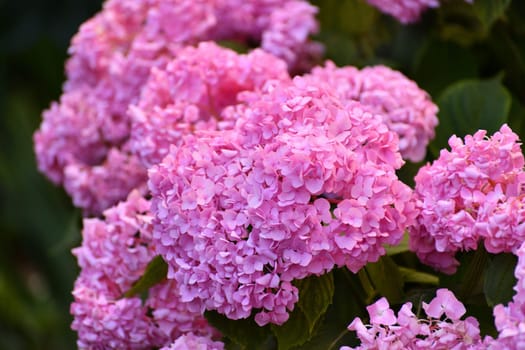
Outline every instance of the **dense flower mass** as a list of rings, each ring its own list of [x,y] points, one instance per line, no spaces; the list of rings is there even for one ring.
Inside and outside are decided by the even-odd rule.
[[[325,67],[318,67],[314,68],[308,78],[327,84],[333,88],[341,99],[351,101],[357,101],[368,108],[372,113],[383,115],[383,120],[390,130],[396,133],[399,138],[399,148],[403,158],[414,162],[418,162],[424,159],[428,142],[435,137],[435,128],[438,124],[437,115],[438,108],[432,101],[427,93],[418,87],[416,83],[409,79],[401,73],[384,66],[365,67],[362,71],[350,66],[338,68],[331,62],[327,62]]]
[[[230,0],[213,1],[137,0],[132,1],[110,0],[104,4],[102,11],[81,26],[79,33],[74,37],[69,51],[71,55],[66,67],[67,79],[64,85],[64,93],[59,102],[54,104],[44,114],[41,128],[35,133],[35,148],[39,169],[57,184],[64,184],[67,171],[70,184],[65,186],[67,191],[74,199],[74,204],[81,207],[89,214],[98,214],[104,209],[125,198],[127,193],[144,181],[147,169],[134,169],[130,175],[131,180],[120,177],[111,177],[106,169],[119,169],[123,166],[110,164],[110,149],[116,150],[120,155],[119,160],[120,164],[136,164],[135,155],[128,152],[128,140],[130,136],[131,118],[127,112],[130,105],[138,102],[141,90],[153,68],[164,68],[186,45],[194,45],[204,40],[232,40],[248,46],[259,46],[285,60],[289,69],[295,71],[309,68],[308,64],[315,61],[314,56],[321,54],[320,45],[309,41],[308,36],[318,29],[314,16],[317,9],[304,1],[294,0],[285,1],[261,0],[249,2]],[[114,196],[104,196],[107,188],[115,188]],[[101,166],[103,170],[91,170]],[[69,167],[76,168],[70,172]]]
[[[74,318],[72,328],[78,332],[78,347],[82,349],[124,348],[133,349],[146,349],[165,345],[187,332],[196,332],[201,335],[212,335],[213,331],[199,312],[192,311],[181,301],[177,284],[173,281],[167,281],[150,289],[146,301],[142,302],[140,296],[123,298],[123,294],[142,276],[147,265],[151,261],[155,254],[151,239],[151,214],[149,214],[149,202],[142,198],[138,192],[133,191],[127,201],[105,211],[105,219],[84,219],[83,244],[73,251],[82,270],[73,290],[74,301],[70,307]]]
[[[412,23],[418,21],[424,11],[430,8],[435,8],[440,6],[440,0],[367,0],[367,2],[377,8],[381,11],[394,17],[399,21],[404,24]],[[474,0],[464,0],[470,3]]]
[[[185,137],[180,147],[173,148],[163,161],[149,170],[149,185],[152,195],[152,210],[155,215],[154,241],[158,250],[169,264],[168,278],[174,278],[181,286],[182,300],[209,309],[217,310],[232,319],[247,318],[254,309],[259,310],[254,318],[261,325],[268,323],[283,324],[298,298],[297,288],[290,282],[313,274],[320,275],[336,266],[345,266],[355,272],[370,261],[375,261],[385,252],[383,244],[396,244],[401,238],[405,227],[411,224],[415,214],[411,190],[397,179],[394,171],[403,164],[397,149],[397,137],[384,125],[380,116],[364,111],[358,103],[343,105],[332,91],[312,85],[305,79],[297,78],[292,81],[274,81],[266,85],[263,92],[242,94],[243,103],[224,112],[237,117],[234,131],[201,132],[196,136]]]
[[[410,228],[410,245],[422,261],[445,272],[451,273],[455,271],[458,262],[454,258],[456,251],[476,249],[480,240],[484,241],[485,248],[491,253],[514,252],[525,239],[525,233],[522,188],[525,178],[523,167],[525,163],[518,138],[506,124],[491,137],[487,139],[485,131],[478,131],[472,136],[466,136],[464,142],[459,138],[454,136],[449,139],[450,151],[442,150],[438,159],[432,163],[421,168],[415,178],[416,186],[415,190],[421,209],[416,225]]]
[[[439,289],[436,293],[436,297],[427,304],[423,302],[422,307],[428,318],[419,318],[412,312],[412,305],[409,301],[403,305],[396,316],[395,312],[391,309],[386,298],[382,298],[367,308],[370,318],[370,325],[365,325],[360,318],[355,318],[347,328],[356,332],[362,345],[355,347],[342,346],[341,350],[361,349],[366,350],[393,349],[397,350],[454,349],[461,350],[466,349],[485,349],[480,336],[479,323],[474,317],[468,317],[463,320],[461,318],[466,312],[464,305],[458,301],[452,292],[446,289]]]
[[[200,129],[231,129],[236,122],[222,117],[222,109],[237,102],[237,94],[243,91],[260,90],[267,80],[289,80],[285,62],[258,49],[246,55],[239,55],[228,49],[222,48],[211,42],[203,42],[197,47],[188,47],[180,51],[177,57],[163,69],[154,69],[144,89],[137,105],[131,107],[130,112],[133,120],[130,143],[134,153],[138,155],[145,166],[150,166],[159,163],[168,152],[170,146],[179,144],[182,136]]]
[[[525,243],[523,243],[517,251],[518,261],[515,271],[515,276],[517,279],[517,283],[514,288],[515,292],[513,299],[507,306],[501,304],[494,306],[494,313],[495,325],[499,333],[497,340],[487,336],[486,342],[489,349],[520,349],[525,348]]]
[[[212,340],[208,337],[202,336],[197,336],[191,333],[188,333],[177,338],[176,341],[168,346],[161,348],[161,350],[223,350],[225,345],[221,342]]]

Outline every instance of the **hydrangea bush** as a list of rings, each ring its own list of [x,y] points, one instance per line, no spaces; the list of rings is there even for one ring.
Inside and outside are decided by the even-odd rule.
[[[524,271],[525,242],[524,159],[518,134],[507,123],[507,92],[498,79],[455,86],[441,96],[438,106],[429,93],[402,72],[384,64],[338,65],[324,56],[316,5],[300,0],[208,1],[142,0],[108,0],[99,13],[82,25],[71,44],[62,96],[43,113],[43,122],[33,137],[39,169],[53,182],[63,187],[84,214],[81,245],[73,250],[81,270],[73,288],[72,323],[81,349],[412,349],[519,349],[525,346]],[[423,11],[441,6],[438,1],[367,1],[355,6],[373,11],[370,5],[406,24],[420,20]],[[503,95],[502,112],[491,119],[470,119],[480,106],[465,103],[471,91]],[[459,8],[490,9],[488,0],[461,4]],[[497,8],[501,15],[510,2]]]

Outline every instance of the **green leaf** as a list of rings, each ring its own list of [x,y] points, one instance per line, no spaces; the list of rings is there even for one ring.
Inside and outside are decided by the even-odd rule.
[[[400,302],[403,298],[404,293],[403,288],[403,280],[398,267],[394,261],[388,256],[383,256],[376,262],[367,264],[364,269],[375,290],[381,295],[386,297],[393,304]]]
[[[149,262],[143,275],[133,285],[130,289],[123,294],[123,297],[128,298],[132,297],[138,294],[142,294],[148,291],[148,289],[164,280],[166,277],[168,269],[168,265],[162,258],[160,255],[157,255]]]
[[[307,317],[300,308],[295,308],[288,321],[281,326],[272,325],[271,328],[274,335],[276,336],[279,350],[285,350],[290,349],[295,346],[300,346],[309,340],[312,334],[309,330],[311,325],[308,321]]]
[[[512,1],[509,0],[476,0],[472,5],[475,13],[486,31],[489,31],[493,23],[497,20],[502,17],[505,11]]]
[[[439,151],[447,146],[450,136],[455,135],[462,137],[468,134],[472,134],[480,129],[487,130],[489,135],[498,130],[507,120],[511,104],[511,96],[507,90],[497,78],[490,80],[466,80],[458,82],[448,87],[441,95],[438,100],[439,112],[439,124],[436,130],[437,137],[432,143],[430,147],[435,156],[439,156]]]
[[[312,276],[293,282],[299,290],[299,300],[288,321],[281,326],[272,325],[272,330],[277,339],[279,349],[289,349],[303,344],[313,337],[322,317],[332,302],[334,291],[334,281],[332,272],[319,276]]]
[[[392,34],[392,30],[380,19],[382,18],[378,10],[371,6],[364,0],[313,0],[313,4],[319,8],[318,18],[320,23],[321,30],[319,34],[320,41],[325,45],[326,57],[332,60],[339,65],[361,65],[368,62],[374,58],[374,51],[381,45],[385,43]]]
[[[459,80],[466,79],[472,79],[478,77],[478,58],[472,51],[451,42],[433,39],[428,41],[421,49],[418,53],[414,69],[414,77],[420,87],[429,93],[433,98],[437,98],[442,91],[448,86]]]
[[[209,323],[214,327],[219,330],[226,339],[228,344],[235,343],[226,349],[232,348],[246,350],[262,350],[267,348],[267,344],[272,341],[273,336],[269,325],[262,327],[256,324],[252,317],[246,319],[232,320],[221,314],[215,311],[206,311],[205,316]]]
[[[517,261],[517,257],[512,254],[499,254],[492,259],[485,270],[485,276],[483,290],[484,291],[486,300],[489,306],[493,307],[497,304],[506,303],[512,299],[514,292],[513,287],[516,283],[516,279],[514,275],[514,271]]]
[[[320,349],[333,350],[338,349],[344,345],[357,345],[355,338],[347,329],[347,327],[355,317],[367,317],[366,308],[367,304],[366,300],[367,296],[361,285],[359,277],[349,271],[345,268],[339,268],[332,271],[334,281],[335,289],[332,303],[321,320],[320,318],[320,325],[315,334],[308,342],[294,348],[294,350],[316,350]]]
[[[298,308],[302,310],[308,322],[308,328],[311,333],[319,319],[326,311],[328,307],[332,302],[334,291],[334,282],[333,275],[331,272],[320,276],[311,276],[301,280],[296,281],[295,285],[299,288],[299,300],[297,304]]]
[[[439,283],[439,278],[436,276],[431,274],[400,266],[398,268],[404,282],[413,283],[425,284],[438,285]]]
[[[216,42],[216,43],[221,46],[232,50],[238,53],[243,54],[247,53],[249,51],[249,47],[246,45],[240,42],[232,40],[220,40]]]
[[[405,232],[402,239],[398,245],[386,245],[385,248],[387,255],[391,256],[409,251],[409,237],[407,232]]]
[[[448,41],[453,41],[464,46],[469,46],[475,43],[486,39],[489,34],[494,23],[503,16],[505,11],[512,1],[509,0],[476,0],[472,5],[462,1],[455,1],[445,2],[438,11],[439,29],[439,33],[442,38]]]

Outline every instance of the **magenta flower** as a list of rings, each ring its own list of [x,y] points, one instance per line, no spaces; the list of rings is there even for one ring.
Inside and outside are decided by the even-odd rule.
[[[170,146],[179,144],[182,136],[200,129],[225,129],[232,128],[236,121],[222,118],[222,111],[226,106],[237,104],[237,94],[241,92],[261,89],[264,83],[269,79],[289,80],[286,63],[258,49],[246,55],[239,55],[232,51],[218,46],[211,42],[204,42],[195,47],[188,47],[180,51],[175,59],[163,69],[154,69],[143,90],[137,105],[132,105],[130,111],[132,126],[130,144],[134,153],[138,155],[146,167],[159,163],[168,152]]]
[[[84,219],[83,244],[72,251],[77,257],[81,272],[75,284],[73,293],[74,299],[70,309],[74,319],[71,327],[78,332],[77,347],[99,349],[110,348],[147,349],[168,344],[184,333],[195,332],[200,335],[212,336],[217,334],[207,323],[200,311],[193,309],[191,304],[182,303],[180,296],[180,289],[175,281],[166,281],[150,289],[144,304],[139,296],[124,298],[123,294],[142,276],[147,265],[155,255],[151,234],[151,215],[149,211],[149,202],[142,198],[139,193],[134,191],[130,195],[127,201],[105,211],[105,219]]]
[[[466,310],[462,303],[458,300],[452,292],[446,289],[440,289],[436,291],[436,296],[429,304],[423,303],[422,306],[426,314],[431,317],[438,319],[444,315],[453,321],[457,321],[465,314]]]
[[[522,349],[525,345],[525,243],[522,243],[515,253],[518,257],[518,262],[514,273],[518,283],[513,287],[516,293],[511,301],[507,305],[499,304],[495,306],[493,311],[495,322],[495,326],[499,333],[498,337],[494,339],[488,336],[485,340],[488,349]]]
[[[396,244],[416,214],[410,188],[396,179],[395,170],[403,164],[396,146],[397,138],[383,123],[381,117],[364,111],[357,102],[347,109],[331,91],[306,83],[305,79],[297,78],[292,81],[271,81],[262,91],[241,93],[241,105],[224,110],[238,117],[234,130],[218,132],[204,131],[185,137],[179,147],[173,147],[161,163],[149,170],[149,187],[152,194],[152,210],[154,214],[154,241],[158,251],[170,265],[168,277],[176,280],[181,286],[182,299],[186,302],[201,303],[203,309],[217,310],[232,319],[246,318],[256,309],[255,319],[259,325],[284,323],[298,298],[298,290],[290,282],[311,275],[321,275],[336,266],[346,266],[354,272],[385,253],[383,244]]]
[[[412,23],[418,21],[424,11],[430,8],[435,8],[440,6],[440,0],[367,0],[369,4],[370,4],[377,8],[381,11],[394,17],[399,21],[404,24]],[[474,0],[464,0],[470,3]]]
[[[173,343],[168,346],[161,348],[161,350],[224,350],[224,344],[218,341],[214,341],[208,337],[202,336],[197,336],[192,333],[187,333],[177,338]]]
[[[485,247],[490,253],[512,252],[525,240],[521,206],[522,197],[520,193],[524,177],[523,167],[525,163],[517,137],[508,126],[504,126],[490,138],[486,138],[486,131],[479,131],[472,136],[466,136],[464,141],[454,136],[449,139],[450,151],[442,150],[438,159],[432,163],[421,168],[415,178],[416,186],[415,190],[421,210],[416,225],[410,228],[410,246],[423,262],[448,273],[454,272],[458,263],[454,258],[456,251],[476,249],[480,240],[484,241]]]
[[[426,92],[418,87],[416,83],[409,79],[401,73],[384,66],[367,67],[361,70],[351,67],[338,68],[329,60],[324,67],[317,67],[313,69],[311,74],[306,76],[307,79],[313,79],[329,85],[335,90],[341,99],[351,101],[358,101],[372,113],[382,115],[383,120],[390,130],[396,133],[399,138],[399,148],[403,158],[415,162],[421,161],[425,158],[427,144],[435,137],[435,129],[438,123],[437,115],[438,109]]]
[[[365,325],[360,318],[355,318],[347,329],[356,332],[361,344],[354,348],[346,346],[341,347],[341,350],[362,349],[362,350],[399,349],[421,350],[426,349],[486,349],[485,345],[480,337],[479,322],[471,316],[461,321],[460,317],[465,313],[465,306],[455,298],[452,292],[445,289],[439,289],[436,296],[429,304],[423,303],[423,308],[427,314],[427,318],[418,318],[412,311],[412,303],[405,303],[396,315],[385,298],[381,298],[373,304],[367,307],[370,317],[370,325]]]
[[[317,10],[305,1],[295,0],[280,2],[263,0],[253,1],[248,4],[233,0],[216,1],[140,0],[129,1],[108,0],[100,12],[82,25],[73,39],[69,52],[71,56],[66,65],[67,80],[64,84],[64,93],[59,103],[55,103],[45,112],[42,127],[34,134],[35,150],[40,170],[57,184],[64,185],[78,207],[83,208],[86,214],[99,214],[106,208],[124,199],[129,192],[143,183],[146,176],[146,169],[138,165],[134,154],[129,153],[128,141],[130,137],[132,124],[128,109],[131,104],[136,104],[153,68],[163,69],[186,45],[194,45],[205,40],[233,40],[250,45],[261,46],[266,50],[286,60],[288,69],[295,71],[305,69],[312,55],[321,54],[318,45],[309,41],[308,36],[318,29],[314,16]],[[119,153],[118,164],[111,164],[110,149]],[[185,117],[190,119],[196,116],[189,107]],[[278,71],[282,64],[264,66],[270,71],[273,66]],[[187,106],[176,104],[175,109],[185,110]],[[106,195],[107,189],[115,189],[111,195]],[[123,178],[129,168],[128,180]],[[254,57],[264,57],[259,51]],[[69,175],[65,184],[66,171]],[[110,174],[120,174],[114,178]]]

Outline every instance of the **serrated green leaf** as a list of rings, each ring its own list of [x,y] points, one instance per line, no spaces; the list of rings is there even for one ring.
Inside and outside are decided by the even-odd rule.
[[[466,80],[458,82],[448,87],[441,95],[438,100],[439,112],[439,124],[436,130],[436,138],[431,145],[431,149],[435,156],[439,156],[439,151],[447,146],[450,136],[455,135],[462,137],[468,134],[472,134],[480,129],[487,130],[489,135],[498,130],[507,120],[511,104],[511,96],[507,90],[497,78],[490,80]]]
[[[228,339],[227,344],[231,344],[232,342],[237,346],[232,346],[226,349],[234,348],[244,350],[262,350],[267,348],[267,344],[272,342],[273,337],[270,326],[268,325],[261,327],[254,321],[253,317],[246,319],[232,320],[221,314],[215,311],[206,311],[205,316],[208,322],[222,333],[222,335]]]
[[[513,287],[516,283],[516,279],[514,275],[514,271],[517,261],[517,257],[512,254],[498,254],[489,263],[485,271],[485,276],[483,289],[487,303],[491,308],[497,304],[510,302],[514,294]]]
[[[159,283],[165,279],[167,274],[168,268],[167,264],[160,255],[157,255],[149,262],[147,266],[143,275],[134,283],[132,287],[123,294],[123,297],[127,298],[132,297],[138,294],[142,294],[146,292],[153,286]]]
[[[418,54],[418,57],[414,69],[414,77],[420,87],[429,93],[433,98],[437,98],[442,91],[448,86],[460,80],[477,78],[479,67],[478,58],[472,51],[451,42],[433,39],[428,41]]]
[[[334,281],[335,289],[333,297],[333,302],[329,307],[321,321],[318,329],[316,329],[314,336],[307,342],[294,348],[294,350],[333,350],[338,349],[344,345],[357,345],[354,335],[346,329],[347,327],[355,317],[366,317],[367,296],[361,285],[360,280],[357,275],[352,273],[345,268],[332,270]]]
[[[311,333],[319,319],[326,311],[328,307],[332,302],[334,291],[334,282],[333,275],[331,272],[320,276],[311,276],[301,280],[297,280],[295,284],[299,290],[299,300],[296,306],[302,311],[308,322],[308,330]]]
[[[394,261],[388,256],[382,256],[377,262],[368,264],[363,268],[369,278],[374,288],[380,295],[384,296],[392,303],[400,302],[403,298],[404,293],[403,288],[403,280],[398,267]]]
[[[279,350],[284,350],[301,345],[310,340],[319,326],[320,321],[331,303],[334,292],[334,282],[333,275],[331,272],[320,276],[311,276],[301,280],[294,281],[294,285],[299,289],[299,300],[288,321],[281,326],[272,325],[272,330],[277,339]]]
[[[274,335],[276,336],[279,350],[288,350],[295,346],[299,346],[303,344],[311,338],[311,334],[309,330],[310,324],[307,317],[300,308],[295,308],[288,321],[284,324],[280,326],[272,325],[271,328]]]
[[[401,275],[405,283],[415,283],[424,284],[439,285],[439,278],[435,275],[424,272],[418,271],[414,269],[399,266],[398,268]]]

